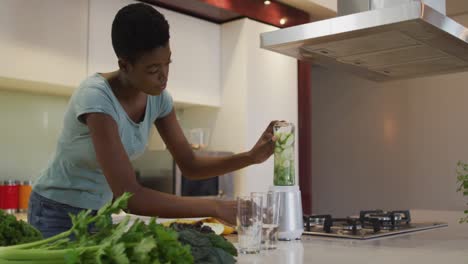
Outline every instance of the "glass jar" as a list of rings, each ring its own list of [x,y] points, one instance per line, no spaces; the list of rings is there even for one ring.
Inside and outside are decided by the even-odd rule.
[[[273,129],[274,135],[276,138],[274,154],[274,186],[290,186],[295,185],[295,153],[294,149],[295,139],[295,129],[294,124],[286,122],[279,122],[274,125]]]

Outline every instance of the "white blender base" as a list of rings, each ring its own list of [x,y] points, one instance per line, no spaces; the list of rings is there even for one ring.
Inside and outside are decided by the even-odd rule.
[[[303,232],[303,230],[296,230],[296,231],[278,232],[278,240],[283,241],[289,241],[296,240],[300,240]]]
[[[296,185],[292,186],[270,186],[270,191],[276,192],[280,193],[280,214],[278,236],[278,240],[286,240],[288,241],[300,239],[304,229],[303,224],[303,215],[301,199],[301,193],[299,187]]]

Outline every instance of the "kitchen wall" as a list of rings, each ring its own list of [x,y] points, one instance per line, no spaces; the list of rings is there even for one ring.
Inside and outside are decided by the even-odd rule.
[[[381,83],[372,82],[347,74],[319,67],[312,67],[312,187],[313,202],[312,207],[314,213],[330,213],[340,216],[355,214],[360,210],[377,208],[390,209],[413,208],[439,210],[462,210],[464,206],[463,198],[456,191],[455,167],[458,160],[468,161],[468,149],[465,138],[468,133],[468,126],[466,120],[468,93],[468,73],[451,74],[442,76]]]
[[[247,147],[250,148],[255,145],[261,135],[272,120],[285,120],[296,125],[296,137],[297,139],[298,98],[297,89],[298,85],[297,80],[297,61],[292,58],[266,50],[260,49],[259,44],[259,36],[261,32],[266,32],[276,30],[277,28],[250,20],[247,20],[245,25],[249,30],[247,35],[249,52],[248,55],[249,60],[247,64],[247,76],[249,85],[247,91]],[[267,191],[270,186],[273,185],[274,159],[272,155],[268,160],[261,164],[251,166],[246,169],[246,181],[242,190],[245,193],[260,191]],[[296,147],[295,152],[295,168],[296,182],[298,182],[298,150]]]
[[[32,179],[38,176],[41,170],[46,166],[48,161],[55,149],[57,139],[62,125],[62,121],[68,99],[67,97],[53,96],[4,91],[0,91],[0,119],[2,122],[0,126],[2,131],[0,135],[0,180],[11,179],[17,179],[21,180]]]
[[[223,24],[221,29],[222,55],[222,68],[221,81],[223,106],[218,114],[215,129],[218,133],[213,140],[227,149],[235,152],[246,151],[253,147],[271,120],[287,120],[297,124],[297,64],[296,60],[283,55],[264,50],[259,47],[259,33],[275,30],[277,28],[248,19],[243,19]],[[261,164],[251,166],[236,173],[235,184],[235,190],[236,194],[244,195],[254,191],[266,191],[273,182],[273,156],[270,159]]]

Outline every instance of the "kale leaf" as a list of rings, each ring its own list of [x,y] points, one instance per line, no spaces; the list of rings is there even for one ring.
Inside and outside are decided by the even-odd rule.
[[[42,235],[39,231],[29,224],[21,220],[17,220],[15,216],[7,214],[2,210],[0,210],[0,246],[6,246],[26,243],[36,241],[42,239]]]

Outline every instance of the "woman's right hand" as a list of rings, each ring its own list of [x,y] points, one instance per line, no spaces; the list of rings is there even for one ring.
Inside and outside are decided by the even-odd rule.
[[[215,207],[216,213],[216,217],[226,222],[231,225],[236,225],[237,202],[238,201],[232,201],[216,200],[216,209]]]

